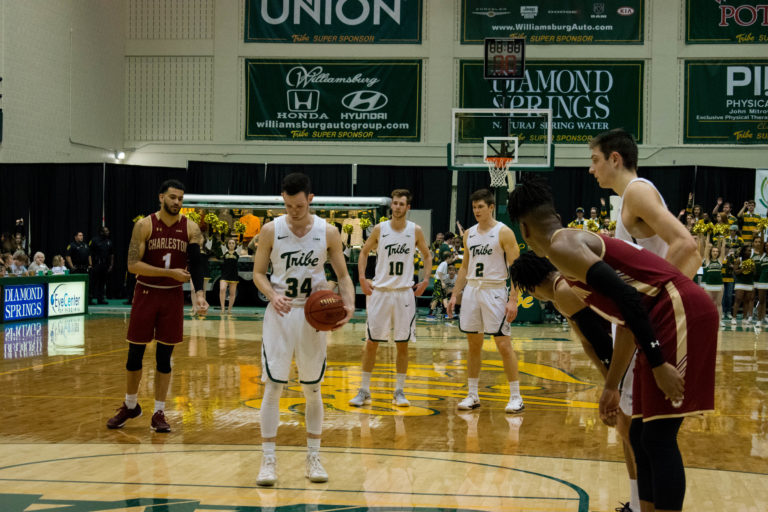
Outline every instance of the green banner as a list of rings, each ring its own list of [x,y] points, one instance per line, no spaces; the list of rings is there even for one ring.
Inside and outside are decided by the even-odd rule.
[[[686,44],[768,44],[768,3],[764,0],[686,0]]]
[[[526,61],[525,77],[520,80],[484,80],[483,75],[483,61],[463,59],[460,63],[460,108],[490,108],[553,109],[553,141],[559,144],[577,143],[582,144],[588,143],[593,136],[606,130],[621,127],[632,133],[640,144],[643,140],[643,91],[644,61]]]
[[[316,140],[339,141],[405,141],[416,142],[420,141],[421,107],[421,60],[391,61],[286,60],[246,59],[246,140]]]
[[[311,0],[245,0],[245,16],[244,39],[246,43],[371,44],[420,44],[422,40],[422,12],[423,0]]]
[[[461,44],[481,44],[485,38],[526,38],[527,44],[643,44],[644,0],[623,0],[619,2],[584,0],[527,0],[523,2],[511,2],[507,0],[461,0]]]
[[[768,60],[696,61],[685,61],[685,110],[684,143],[701,144],[768,144]]]

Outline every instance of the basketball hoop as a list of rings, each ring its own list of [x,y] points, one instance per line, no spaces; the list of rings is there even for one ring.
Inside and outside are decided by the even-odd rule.
[[[511,157],[491,156],[493,157],[486,157],[485,161],[488,167],[491,179],[490,186],[495,188],[500,187],[507,187],[507,177],[510,166],[514,163],[515,159]]]

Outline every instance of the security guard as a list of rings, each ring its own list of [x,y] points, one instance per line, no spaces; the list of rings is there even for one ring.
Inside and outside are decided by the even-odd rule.
[[[90,252],[88,246],[84,241],[83,232],[76,232],[73,242],[68,245],[66,251],[66,259],[67,265],[73,274],[87,274],[90,267],[89,256]]]
[[[89,260],[92,267],[91,276],[91,297],[97,299],[99,304],[107,304],[105,297],[105,288],[107,284],[108,277],[112,270],[114,265],[114,254],[113,243],[110,238],[110,232],[107,227],[103,226],[99,230],[99,234],[90,241],[89,246],[90,253]]]

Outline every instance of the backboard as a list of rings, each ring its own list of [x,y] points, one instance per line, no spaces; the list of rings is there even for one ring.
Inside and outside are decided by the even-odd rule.
[[[548,109],[501,109],[453,108],[452,113],[452,138],[448,151],[448,167],[453,170],[475,171],[489,169],[485,159],[489,156],[508,156],[504,153],[511,153],[515,160],[511,170],[552,170],[554,166],[554,149],[552,131],[552,111]]]

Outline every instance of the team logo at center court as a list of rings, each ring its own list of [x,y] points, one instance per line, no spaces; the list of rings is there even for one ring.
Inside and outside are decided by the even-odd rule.
[[[388,102],[388,97],[381,92],[368,90],[358,90],[344,96],[341,101],[345,107],[353,111],[366,112],[378,110],[384,107]]]

